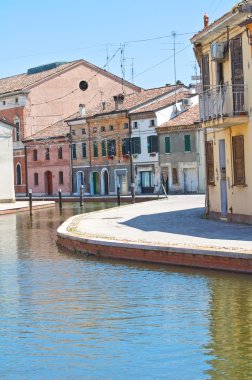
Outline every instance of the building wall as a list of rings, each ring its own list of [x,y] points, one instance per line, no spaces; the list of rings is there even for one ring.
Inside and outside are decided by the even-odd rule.
[[[46,172],[52,172],[52,194],[57,195],[60,188],[63,195],[69,195],[71,192],[71,181],[70,158],[70,151],[69,142],[64,140],[58,141],[52,141],[46,144],[41,142],[36,145],[27,145],[27,156],[28,178],[27,183],[28,189],[32,189],[33,193],[37,195],[42,195],[47,194],[48,187],[47,186]],[[47,147],[49,147],[50,153],[50,160],[45,160],[45,151]],[[62,159],[58,159],[58,148],[60,145],[62,148]],[[34,161],[33,156],[33,150],[37,148],[37,161]],[[59,182],[59,172],[63,172],[63,184]],[[37,186],[34,182],[34,175],[36,172],[38,175],[38,183]]]
[[[213,141],[214,162],[215,184],[208,186],[208,209],[210,216],[219,218],[222,214],[221,200],[222,196],[221,191],[221,176],[219,150],[219,144],[220,140],[225,140],[226,162],[226,182],[227,204],[227,215],[224,215],[230,220],[241,222],[252,223],[252,172],[251,168],[252,152],[252,125],[251,121],[252,111],[252,78],[251,74],[252,66],[252,48],[248,43],[248,39],[244,28],[234,26],[230,20],[229,37],[231,39],[238,35],[242,35],[243,66],[244,82],[245,87],[244,94],[245,101],[244,104],[245,109],[248,113],[248,117],[244,117],[245,121],[238,121],[239,115],[230,116],[230,122],[222,126],[222,121],[214,125],[214,121],[203,124],[207,131],[207,141]],[[232,136],[239,136],[244,135],[245,177],[246,181],[245,185],[235,186],[234,181],[233,159]],[[209,53],[209,70],[211,87],[215,87],[217,83],[216,68],[216,62],[211,59],[210,45],[212,41],[210,34],[204,41],[202,50],[203,54]],[[232,85],[231,55],[229,51],[223,64],[224,82],[230,86]],[[232,106],[232,90],[229,96],[230,103]],[[239,23],[235,20],[234,24]]]
[[[13,162],[13,155],[12,132],[12,128],[8,126],[1,122],[0,123],[0,202],[8,201],[11,202],[15,200],[14,185]]]

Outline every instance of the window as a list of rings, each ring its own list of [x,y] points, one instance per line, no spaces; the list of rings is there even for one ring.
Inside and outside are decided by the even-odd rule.
[[[45,158],[46,160],[50,160],[50,152],[49,148],[46,148],[45,153]]]
[[[62,159],[63,157],[63,152],[62,147],[58,147],[58,159]]]
[[[82,130],[82,135],[87,133],[86,132],[85,128],[84,127]]]
[[[241,135],[240,136],[236,136],[232,137],[233,155],[233,161],[234,181],[234,185],[245,185],[245,172],[244,151],[244,137],[245,136]]]
[[[114,126],[113,125],[109,125],[109,131],[113,131],[114,130]]]
[[[101,126],[101,132],[105,132],[106,130],[105,126]]]
[[[63,173],[61,170],[59,173],[59,184],[63,184],[64,182]]]
[[[168,136],[166,137],[165,138],[165,153],[171,153],[171,148],[170,137]]]
[[[34,173],[34,185],[37,186],[39,185],[38,174],[39,173]]]
[[[15,98],[15,103],[18,103],[18,97]]]
[[[174,184],[178,184],[178,179],[177,168],[172,168],[172,183]]]
[[[155,126],[155,121],[156,120],[152,119],[150,121],[150,126],[153,127]]]
[[[33,161],[37,161],[37,149],[34,149],[33,152]]]
[[[15,130],[15,141],[20,141],[20,120],[16,120],[19,118],[17,117],[16,116],[14,120]]]
[[[107,153],[106,145],[106,141],[104,140],[103,139],[101,143],[102,151],[102,156],[105,157],[106,157]]]
[[[93,127],[93,133],[96,133],[97,131],[97,127]]]
[[[138,128],[138,122],[136,121],[133,122],[133,127],[134,129]]]
[[[6,103],[5,99],[2,103],[4,106]]]
[[[82,158],[86,158],[87,157],[86,150],[86,143],[82,143]]]
[[[128,129],[129,127],[128,123],[124,123],[124,125],[123,129]]]
[[[209,66],[209,55],[207,54],[202,56],[202,60],[201,69],[202,77],[203,91],[206,91],[210,89],[210,83]]]
[[[107,152],[108,156],[115,156],[116,154],[116,140],[108,140],[107,143]]]
[[[158,152],[158,137],[155,135],[151,135],[153,136],[147,136],[147,145],[148,153],[157,152]]]
[[[191,141],[190,137],[192,136],[189,135],[184,135],[184,148],[185,152],[190,152],[191,150]]]
[[[140,154],[141,152],[141,142],[140,137],[133,137],[132,140],[132,154]]]
[[[122,140],[122,153],[123,155],[128,154],[130,154],[130,138],[125,138],[123,139]]]
[[[72,144],[72,159],[77,159],[77,155],[76,144]]]
[[[95,141],[93,143],[93,155],[94,157],[98,157],[98,143],[99,142]]]
[[[214,173],[214,164],[213,145],[213,141],[206,141],[205,147],[206,153],[206,164],[207,184],[209,185],[213,185],[215,184]]]
[[[22,180],[21,165],[19,164],[17,164],[16,169],[16,185],[20,185],[22,184]]]

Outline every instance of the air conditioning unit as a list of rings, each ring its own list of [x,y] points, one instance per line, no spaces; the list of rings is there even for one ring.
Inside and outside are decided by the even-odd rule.
[[[228,47],[227,42],[216,42],[211,44],[211,56],[213,61],[224,61],[225,59],[225,55],[228,49],[227,49]]]
[[[182,104],[183,108],[186,108],[191,106],[192,105],[192,101],[191,98],[183,98],[182,100]]]

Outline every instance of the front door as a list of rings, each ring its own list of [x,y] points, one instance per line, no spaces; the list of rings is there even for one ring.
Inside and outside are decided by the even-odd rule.
[[[52,172],[51,171],[47,171],[45,174],[45,193],[48,195],[52,195],[53,193],[52,175]]]
[[[220,173],[220,185],[221,205],[221,215],[225,217],[227,216],[227,190],[226,171],[226,161],[225,144],[225,140],[220,140],[219,143],[219,153]]]
[[[153,193],[154,191],[153,176],[151,171],[142,171],[141,174],[141,187],[142,193]]]

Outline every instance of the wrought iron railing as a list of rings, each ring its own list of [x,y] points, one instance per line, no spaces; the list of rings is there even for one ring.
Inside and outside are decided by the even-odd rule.
[[[206,121],[218,118],[227,117],[239,116],[248,114],[247,87],[246,85],[232,85],[224,84],[203,92],[200,96],[200,116],[201,120]]]

